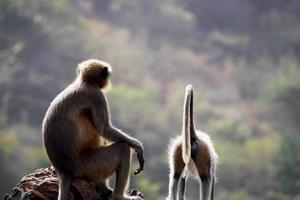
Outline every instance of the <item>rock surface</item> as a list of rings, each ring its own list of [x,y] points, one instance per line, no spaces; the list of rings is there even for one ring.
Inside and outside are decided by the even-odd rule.
[[[47,168],[42,168],[37,170],[31,174],[24,176],[21,180],[12,191],[12,192],[4,197],[4,200],[56,200],[58,195],[58,177],[56,171],[52,166]],[[81,179],[73,179],[71,189],[69,193],[69,200],[109,200],[109,195],[100,190],[96,187],[95,183],[91,182]],[[136,190],[127,191],[129,196],[138,196],[144,199],[144,195],[140,192]]]

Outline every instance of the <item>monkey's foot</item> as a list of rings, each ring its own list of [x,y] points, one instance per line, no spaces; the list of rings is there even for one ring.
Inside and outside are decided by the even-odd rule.
[[[144,196],[143,193],[142,193],[139,191],[135,189],[132,189],[126,192],[128,193],[124,195],[126,196],[120,197],[112,197],[108,200],[144,200]]]
[[[142,200],[144,199],[139,196],[131,196],[124,199],[128,200],[126,199],[131,200]]]

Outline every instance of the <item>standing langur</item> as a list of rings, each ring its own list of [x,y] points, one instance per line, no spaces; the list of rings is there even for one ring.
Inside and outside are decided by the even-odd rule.
[[[192,85],[187,85],[185,93],[185,99],[183,109],[183,116],[182,135],[178,137],[171,143],[169,151],[169,164],[170,168],[169,183],[169,191],[168,200],[177,200],[175,199],[183,200],[185,193],[185,185],[186,175],[189,173],[196,177],[201,183],[200,192],[203,200],[214,200],[214,189],[216,173],[216,166],[218,158],[213,146],[212,142],[207,134],[197,130],[195,130],[193,119],[193,90]]]
[[[107,100],[102,90],[108,84],[111,71],[111,66],[107,63],[95,59],[91,59],[78,64],[77,75],[76,80],[72,83],[55,98],[50,105],[44,118],[42,127],[44,143],[48,157],[60,176],[58,200],[67,200],[72,178],[81,178],[96,182],[98,187],[101,187],[114,200],[122,200],[141,199],[138,197],[130,197],[124,196],[124,192],[127,188],[129,177],[131,162],[131,147],[136,152],[140,166],[135,173],[136,175],[142,170],[144,165],[143,146],[138,140],[115,128],[111,123]],[[115,186],[113,192],[106,184],[106,180],[115,172],[116,176]],[[111,141],[111,145],[105,145],[106,141]]]

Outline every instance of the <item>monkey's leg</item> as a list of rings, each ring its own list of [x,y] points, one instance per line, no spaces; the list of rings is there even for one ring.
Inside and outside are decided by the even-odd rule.
[[[169,194],[167,199],[170,200],[175,200],[177,199],[178,187],[180,175],[176,174],[170,173],[169,184]]]
[[[120,150],[120,154],[123,154],[123,156],[119,158],[121,158],[120,164],[116,170],[116,174],[115,187],[112,195],[112,199],[115,200],[140,200],[142,199],[138,196],[130,196],[124,195],[124,191],[127,190],[129,181],[129,177],[131,162],[131,153],[129,145],[126,143],[120,143],[119,146]]]
[[[185,188],[186,176],[182,176],[179,181],[179,194],[178,192],[179,196],[179,200],[184,200],[185,190]]]
[[[90,149],[84,152],[80,161],[77,165],[75,170],[73,172],[75,176],[89,179],[95,182],[104,181],[109,177],[116,171],[116,181],[114,190],[112,194],[112,199],[127,199],[123,197],[127,185],[130,167],[131,161],[131,156],[130,147],[125,143],[121,142],[119,143],[114,143],[108,146],[96,148],[94,149]],[[131,199],[135,199],[132,196]]]
[[[61,173],[60,171],[59,176],[59,187],[58,200],[67,200],[68,198],[68,193],[70,189],[71,184],[71,180],[72,180],[71,176],[65,173]]]
[[[178,195],[178,188],[179,180],[185,167],[185,165],[182,158],[182,153],[181,148],[182,147],[178,146],[174,149],[173,154],[173,160],[169,162],[170,167],[169,184],[169,189],[168,200],[176,200]]]
[[[201,177],[202,187],[202,200],[211,200],[211,199],[212,183],[213,179],[212,175],[207,176]]]
[[[112,197],[117,199],[124,196],[124,191],[127,189],[129,180],[129,175],[131,163],[131,156],[130,147],[125,143],[120,143],[119,145],[120,151],[121,149],[120,154],[124,154],[122,155],[124,156],[120,157],[120,165],[117,167],[116,172],[116,177],[114,190],[112,196]]]
[[[214,196],[215,184],[215,177],[213,174],[212,181],[211,194],[211,200],[214,200]]]

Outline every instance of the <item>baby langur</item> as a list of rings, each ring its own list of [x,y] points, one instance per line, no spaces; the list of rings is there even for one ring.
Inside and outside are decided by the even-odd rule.
[[[216,171],[216,166],[218,158],[213,146],[212,142],[207,134],[197,130],[195,130],[193,119],[193,90],[192,85],[187,85],[185,93],[185,100],[183,108],[183,120],[182,135],[178,137],[170,144],[169,159],[170,172],[169,179],[169,191],[168,200],[183,200],[185,193],[185,182],[187,173],[189,173],[196,177],[201,183],[200,192],[203,200],[214,200],[214,190]]]
[[[125,197],[124,194],[128,184],[131,162],[131,147],[137,154],[140,166],[134,174],[138,174],[144,167],[143,147],[141,142],[116,128],[111,124],[110,115],[107,100],[102,90],[106,87],[111,71],[110,65],[104,62],[94,59],[90,59],[79,64],[77,71],[77,76],[76,80],[60,93],[52,102],[48,109],[43,121],[43,139],[47,154],[51,162],[57,171],[60,179],[58,200],[67,200],[72,180],[75,178],[81,178],[93,181],[114,200],[124,200],[141,199],[138,197]],[[106,186],[106,181],[114,172],[116,176],[115,186],[113,191]],[[111,141],[111,145],[106,145],[106,140]]]

